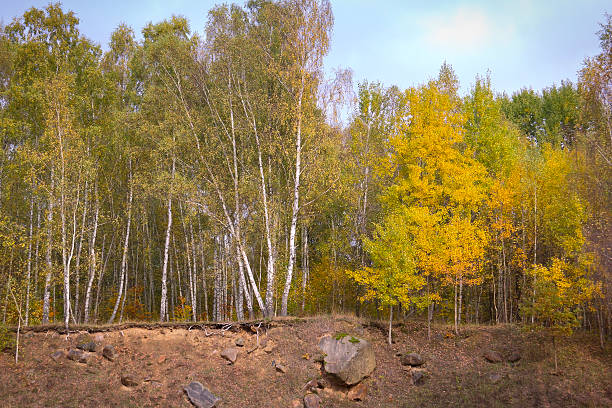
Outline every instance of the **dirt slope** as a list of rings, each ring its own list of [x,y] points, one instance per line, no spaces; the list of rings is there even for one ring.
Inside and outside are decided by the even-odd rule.
[[[61,334],[54,331],[26,333],[22,338],[23,353],[17,367],[11,354],[0,352],[0,407],[128,407],[191,407],[183,391],[183,386],[194,380],[202,383],[223,400],[218,407],[290,407],[304,396],[303,387],[309,380],[320,377],[320,366],[313,357],[318,354],[317,339],[324,334],[344,332],[371,340],[376,353],[377,367],[371,377],[364,381],[369,390],[365,401],[354,402],[328,389],[320,390],[324,407],[393,407],[500,406],[535,407],[612,406],[612,357],[598,349],[595,338],[577,335],[559,347],[560,374],[554,374],[551,347],[538,336],[522,332],[513,326],[491,327],[465,327],[460,337],[451,336],[448,328],[440,325],[434,328],[431,342],[423,323],[409,322],[395,326],[395,345],[387,346],[383,330],[353,318],[326,318],[274,322],[271,328],[261,331],[259,339],[270,346],[246,353],[256,346],[257,335],[249,330],[234,328],[228,330],[191,328],[128,328],[103,333],[102,345],[112,344],[119,355],[113,363],[102,357],[101,346],[86,365],[62,358],[55,362],[50,356],[54,351],[70,349],[78,343],[79,333]],[[424,385],[412,386],[411,375],[400,363],[399,352],[418,352],[426,359]],[[523,358],[517,363],[491,364],[484,360],[482,354],[485,349],[497,350],[505,356],[518,350]],[[245,347],[240,347],[236,363],[230,366],[220,355],[224,348],[234,346],[238,337],[245,339]],[[119,380],[125,373],[135,376],[141,385],[127,388]],[[287,373],[277,372],[274,363],[285,365]]]

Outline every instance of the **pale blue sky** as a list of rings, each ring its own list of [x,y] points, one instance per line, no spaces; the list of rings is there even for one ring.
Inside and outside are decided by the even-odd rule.
[[[328,72],[335,67],[353,68],[355,80],[381,81],[386,85],[397,85],[402,88],[421,83],[436,75],[444,59],[453,66],[459,77],[463,90],[468,90],[476,75],[490,70],[494,87],[499,91],[513,92],[523,87],[542,88],[565,79],[576,80],[576,73],[585,57],[598,53],[599,44],[595,34],[604,18],[604,12],[612,12],[609,2],[601,0],[546,0],[470,1],[332,0],[335,22],[331,50],[325,62]],[[148,21],[156,22],[175,14],[185,15],[189,20],[193,30],[201,32],[209,9],[221,1],[209,0],[150,1],[110,0],[104,1],[64,0],[64,9],[73,10],[80,19],[80,29],[83,34],[105,47],[113,29],[121,22],[127,23],[138,33]],[[6,24],[32,6],[44,7],[49,1],[31,0],[0,0],[0,17]]]

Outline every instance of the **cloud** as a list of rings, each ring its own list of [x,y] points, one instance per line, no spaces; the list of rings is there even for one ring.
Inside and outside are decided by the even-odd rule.
[[[472,7],[460,7],[447,14],[428,16],[421,21],[425,42],[434,47],[449,51],[458,51],[462,52],[469,51],[475,53],[492,44],[508,40],[512,33],[511,27],[496,21],[482,10]]]

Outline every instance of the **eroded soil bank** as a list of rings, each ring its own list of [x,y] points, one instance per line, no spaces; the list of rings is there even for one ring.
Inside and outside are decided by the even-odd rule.
[[[26,333],[20,338],[22,352],[17,366],[11,353],[0,353],[0,406],[5,407],[128,407],[191,407],[182,388],[192,381],[199,381],[222,400],[218,407],[291,407],[304,399],[304,384],[321,376],[321,364],[316,361],[318,339],[325,334],[344,333],[362,337],[372,342],[376,355],[377,365],[371,377],[366,379],[367,393],[364,401],[352,401],[332,387],[318,390],[323,407],[443,407],[447,406],[586,407],[612,406],[612,357],[600,350],[594,337],[578,333],[559,347],[559,373],[555,373],[549,343],[541,336],[523,332],[514,326],[466,326],[457,337],[445,326],[435,326],[429,342],[425,325],[420,322],[408,321],[394,328],[394,345],[388,346],[384,329],[355,318],[318,317],[306,319],[275,321],[266,328],[251,330],[248,325],[176,327],[124,327],[89,333],[99,344],[86,363],[72,361],[62,355],[55,360],[51,356],[54,352],[71,350],[88,336],[82,331],[65,335],[53,330]],[[422,385],[414,385],[410,370],[401,364],[400,353],[418,352],[426,362],[421,368],[425,374]],[[518,362],[489,363],[482,355],[488,350],[496,351],[505,357],[518,352],[521,358]],[[220,355],[227,347],[236,347],[239,353],[233,365]],[[105,345],[112,345],[118,355],[113,362],[104,358],[101,351]],[[139,385],[129,387],[122,384],[121,376],[133,376]],[[286,372],[278,371],[276,365],[282,365]]]

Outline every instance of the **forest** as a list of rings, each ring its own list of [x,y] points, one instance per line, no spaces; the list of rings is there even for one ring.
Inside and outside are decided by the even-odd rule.
[[[351,69],[339,69],[326,77],[323,62],[330,46],[334,19],[329,0],[252,0],[243,5],[218,5],[209,11],[203,33],[192,31],[188,20],[177,15],[144,27],[140,41],[131,27],[119,25],[104,48],[79,32],[79,16],[57,4],[31,9],[0,28],[0,323],[5,326],[96,324],[131,321],[230,321],[281,316],[349,313],[379,319],[419,319],[449,323],[458,332],[462,325],[516,323],[561,334],[592,329],[604,344],[612,335],[612,16],[604,15],[597,31],[601,53],[586,58],[578,70],[578,82],[563,81],[540,90],[525,88],[511,95],[496,92],[488,74],[478,75],[463,96],[453,67],[447,63],[420,84],[405,90],[375,82],[353,83]]]

